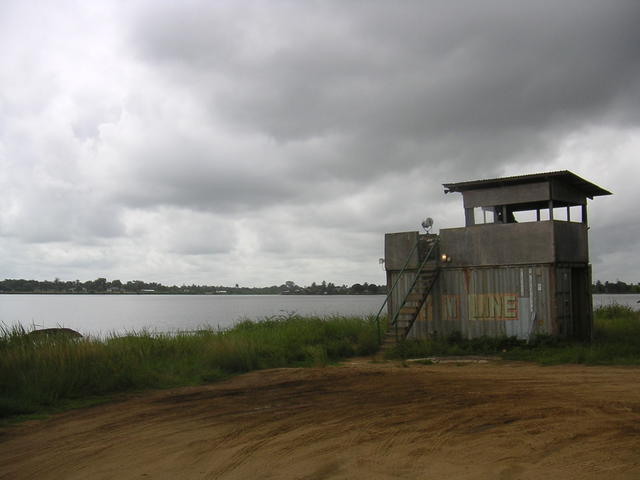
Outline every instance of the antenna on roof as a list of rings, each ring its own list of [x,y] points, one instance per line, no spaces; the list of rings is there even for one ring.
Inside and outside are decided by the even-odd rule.
[[[434,222],[432,218],[431,217],[427,217],[426,219],[422,221],[421,225],[427,234],[431,229],[432,227]]]

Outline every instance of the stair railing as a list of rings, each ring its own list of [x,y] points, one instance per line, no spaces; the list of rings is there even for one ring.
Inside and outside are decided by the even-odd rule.
[[[436,247],[439,242],[439,237],[436,237],[433,241],[431,247],[423,260],[420,264],[416,273],[416,275],[403,300],[399,307],[397,309],[390,324],[390,325],[395,326],[396,336],[396,340],[398,337],[398,325],[397,321],[401,311],[407,302],[409,296],[414,290],[417,283],[420,279],[420,275],[422,271],[434,252]],[[433,287],[440,272],[440,270],[436,268],[434,276],[428,289],[424,294],[423,300],[418,309],[418,313],[430,294]],[[417,317],[417,314],[406,328],[407,332],[410,330]]]
[[[418,239],[408,255],[406,260],[401,270],[388,293],[377,314],[375,320],[377,326],[378,340],[379,345],[382,343],[382,339],[380,327],[380,317],[383,310],[385,306],[389,301],[400,279],[404,273],[411,259],[413,254],[418,247],[419,243],[419,239]]]

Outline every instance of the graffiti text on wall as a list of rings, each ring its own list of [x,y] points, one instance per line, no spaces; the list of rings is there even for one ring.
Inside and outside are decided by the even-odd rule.
[[[518,320],[518,294],[512,294],[494,293],[496,294],[473,294],[468,296],[469,315],[470,319],[477,320]]]

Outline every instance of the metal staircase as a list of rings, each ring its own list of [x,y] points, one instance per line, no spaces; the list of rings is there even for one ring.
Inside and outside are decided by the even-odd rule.
[[[398,275],[377,315],[376,319],[378,326],[379,339],[382,352],[389,349],[406,338],[431,292],[438,278],[440,271],[437,261],[437,247],[440,237],[435,237],[432,241],[428,252],[424,257],[417,270],[407,271],[407,266],[419,243],[411,250],[403,268]],[[383,309],[392,297],[401,277],[408,273],[414,273],[415,277],[395,313],[388,323],[387,330],[383,338],[380,332],[379,320]]]

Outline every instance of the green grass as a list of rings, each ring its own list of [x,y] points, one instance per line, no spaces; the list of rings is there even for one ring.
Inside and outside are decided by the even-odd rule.
[[[0,328],[0,418],[35,418],[41,414],[102,402],[122,392],[208,383],[239,373],[265,368],[297,366],[327,365],[349,356],[373,354],[378,349],[376,325],[373,319],[341,317],[321,318],[292,315],[285,318],[267,318],[260,322],[242,321],[229,330],[202,329],[196,332],[161,335],[143,331],[101,339],[84,338],[74,339],[63,336],[33,336],[20,327]],[[396,358],[414,358],[445,355],[498,355],[506,359],[532,361],[544,364],[572,363],[640,365],[640,314],[625,306],[611,305],[595,310],[594,339],[591,343],[575,342],[549,337],[538,337],[531,344],[512,338],[482,338],[467,340],[455,333],[446,338],[404,342],[389,354]]]
[[[594,333],[592,342],[580,342],[545,336],[538,336],[531,343],[513,337],[464,339],[460,333],[455,332],[447,337],[416,341],[405,341],[387,354],[391,358],[417,358],[433,356],[462,355],[498,355],[505,359],[531,361],[546,365],[569,363],[597,365],[640,365],[640,313],[627,306],[613,304],[596,309],[594,313]]]
[[[242,321],[229,330],[204,329],[193,333],[158,335],[143,331],[121,336],[112,336],[104,340],[88,338],[72,339],[59,336],[33,337],[21,327],[0,328],[0,417],[38,414],[94,398],[98,399],[120,392],[198,384],[216,381],[230,375],[257,369],[277,367],[323,365],[351,356],[371,354],[377,350],[377,330],[372,318],[329,317],[325,318],[291,316],[284,318],[267,318],[260,322]]]

